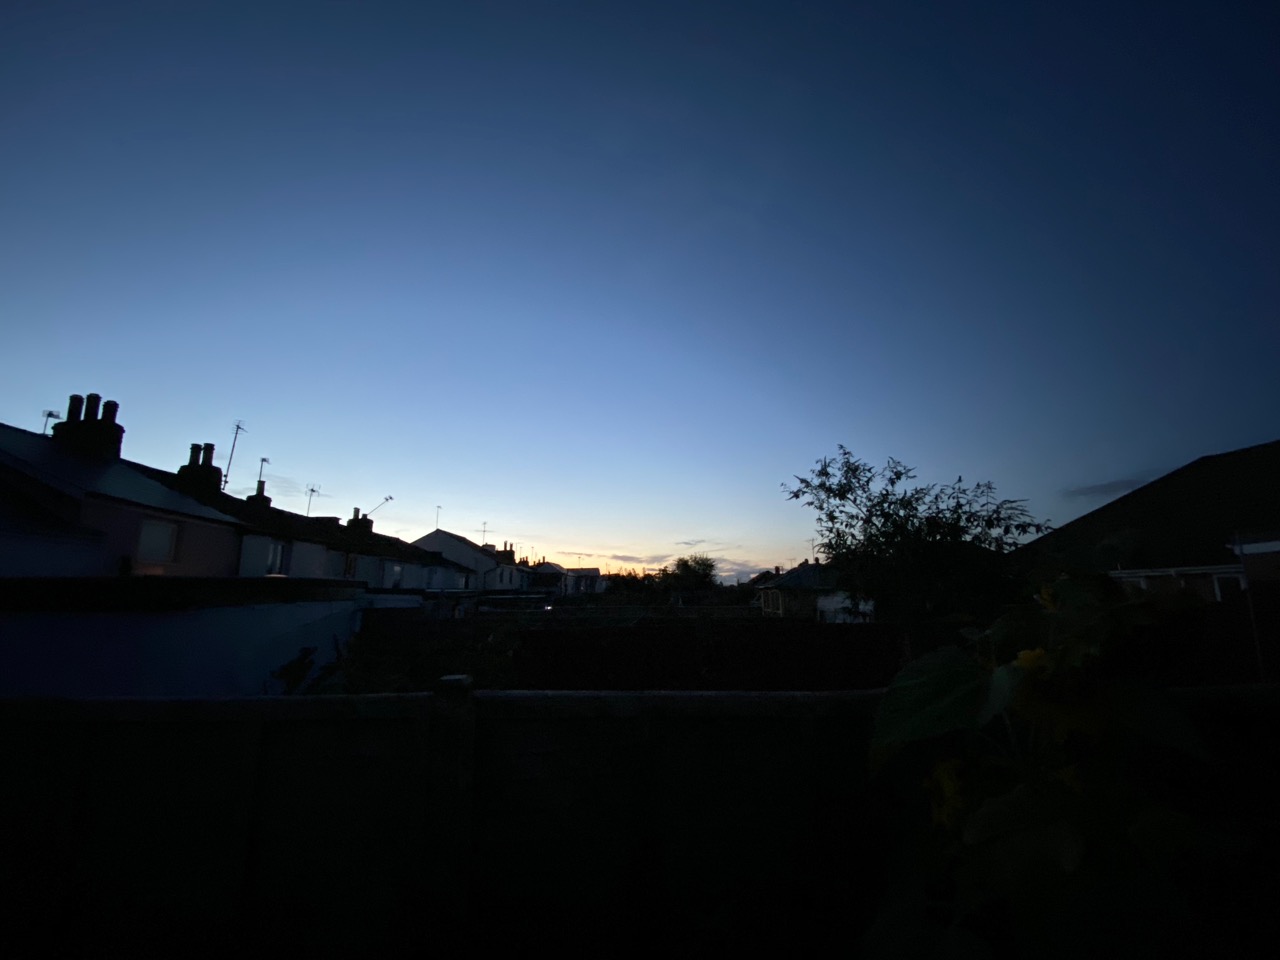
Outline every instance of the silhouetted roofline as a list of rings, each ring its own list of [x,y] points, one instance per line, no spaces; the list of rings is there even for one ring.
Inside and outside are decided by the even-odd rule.
[[[1070,565],[1101,568],[1097,553],[1113,550],[1121,567],[1159,568],[1210,565],[1229,561],[1231,537],[1280,527],[1280,496],[1275,492],[1280,480],[1280,439],[1216,454],[1203,455],[1106,503],[1019,547],[1014,553],[1020,562],[1033,562],[1056,555],[1071,561]]]

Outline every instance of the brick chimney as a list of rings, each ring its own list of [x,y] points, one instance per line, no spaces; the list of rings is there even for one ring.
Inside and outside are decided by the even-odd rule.
[[[245,498],[245,503],[266,512],[264,511],[271,506],[272,498],[265,494],[265,480],[258,480],[256,493]]]
[[[102,404],[100,394],[91,393],[84,397],[74,393],[68,400],[68,414],[66,420],[56,423],[52,430],[53,440],[63,448],[79,456],[106,461],[116,460],[120,458],[124,428],[117,423],[119,404],[111,399]]]
[[[359,533],[371,533],[373,525],[372,519],[366,515],[362,515],[359,508],[354,508],[352,518],[347,521],[347,526],[349,530]]]
[[[178,469],[177,474],[181,487],[188,492],[197,495],[213,495],[222,491],[222,470],[213,464],[215,445],[211,443],[200,444],[191,443],[188,463]]]

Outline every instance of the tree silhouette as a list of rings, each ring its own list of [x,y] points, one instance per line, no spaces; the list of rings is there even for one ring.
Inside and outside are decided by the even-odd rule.
[[[782,485],[788,497],[816,510],[820,550],[829,561],[839,565],[850,589],[875,601],[877,619],[911,621],[954,615],[974,617],[987,614],[1005,590],[999,558],[1031,535],[1046,533],[1048,525],[1033,518],[1022,501],[997,498],[991,481],[965,486],[961,476],[952,484],[913,485],[915,471],[892,457],[883,468],[861,461],[841,444],[835,457],[820,458],[808,477],[796,476],[796,486]]]

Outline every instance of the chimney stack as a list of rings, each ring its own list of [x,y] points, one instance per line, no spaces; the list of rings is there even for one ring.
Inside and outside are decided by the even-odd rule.
[[[77,455],[102,460],[119,460],[124,430],[116,421],[119,407],[116,401],[107,401],[99,419],[100,394],[91,393],[86,397],[76,394],[69,396],[67,419],[54,425],[51,436],[64,449]]]
[[[272,498],[265,494],[265,480],[258,480],[257,483],[256,493],[245,498],[247,504],[264,509],[271,506]]]
[[[177,475],[182,487],[191,494],[207,496],[219,494],[222,489],[222,470],[212,464],[215,447],[214,443],[192,443],[190,447],[188,463],[178,468]]]
[[[372,533],[373,521],[367,514],[362,516],[359,508],[353,509],[353,517],[347,523],[348,529],[355,532],[366,533]]]

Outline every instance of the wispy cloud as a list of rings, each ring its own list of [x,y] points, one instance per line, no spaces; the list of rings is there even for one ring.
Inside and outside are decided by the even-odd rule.
[[[303,485],[291,477],[269,473],[264,475],[264,480],[267,481],[268,492],[275,496],[305,496],[305,489]],[[315,496],[325,496],[320,493]]]
[[[717,557],[717,572],[723,581],[731,583],[739,579],[745,581],[765,570],[772,570],[772,566],[768,566],[747,560],[740,560],[724,557]]]
[[[1092,484],[1069,487],[1062,491],[1063,496],[1072,499],[1095,499],[1115,497],[1131,491],[1141,486],[1148,481],[1146,477],[1126,477]]]
[[[304,486],[292,477],[270,473],[263,473],[263,479],[266,484],[266,491],[269,496],[277,499],[287,497],[304,497],[306,492]],[[229,486],[226,492],[234,496],[241,497],[248,496],[256,492],[256,473],[247,483]],[[316,493],[317,498],[327,495]]]
[[[707,541],[703,539],[691,539],[693,540],[679,541],[675,542],[677,546],[694,547],[706,543]]]

